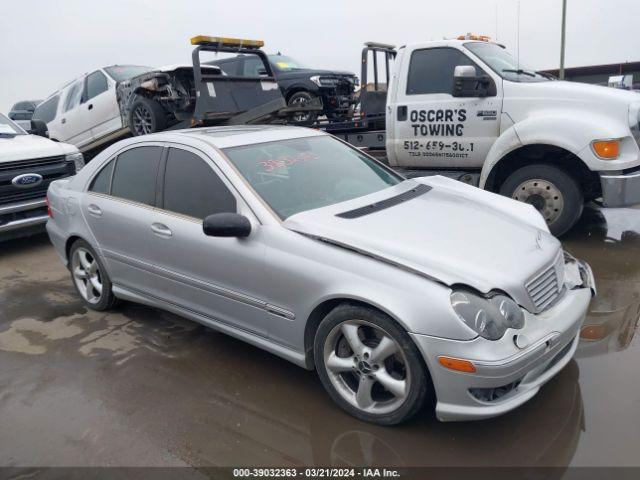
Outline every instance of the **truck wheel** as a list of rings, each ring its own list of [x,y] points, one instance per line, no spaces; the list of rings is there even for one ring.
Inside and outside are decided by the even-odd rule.
[[[290,96],[287,103],[288,107],[303,107],[312,105],[317,97],[309,92],[307,91],[299,91]],[[314,123],[317,117],[317,113],[313,112],[309,112],[293,116],[293,120],[296,124],[303,125],[310,125]]]
[[[139,97],[133,104],[129,111],[129,124],[131,132],[135,136],[139,136],[164,130],[167,126],[167,114],[160,104],[154,100],[143,97]]]
[[[582,191],[576,181],[562,169],[551,165],[541,164],[536,164],[520,168],[511,174],[500,187],[500,194],[533,205],[541,214],[547,223],[552,234],[556,236],[560,236],[567,232],[578,220],[582,213],[584,202]]]

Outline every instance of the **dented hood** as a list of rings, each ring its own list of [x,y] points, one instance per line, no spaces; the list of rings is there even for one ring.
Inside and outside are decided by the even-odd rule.
[[[388,262],[448,285],[465,284],[485,293],[494,290],[501,290],[507,293],[525,308],[533,308],[525,287],[525,282],[556,260],[560,247],[559,241],[549,233],[543,219],[532,206],[517,202],[444,177],[436,176],[405,181],[394,187],[346,202],[293,215],[284,222],[284,228]],[[428,191],[403,202],[381,209],[369,206],[410,191],[422,184],[431,187]],[[354,218],[336,216],[362,207],[370,208],[370,212]]]

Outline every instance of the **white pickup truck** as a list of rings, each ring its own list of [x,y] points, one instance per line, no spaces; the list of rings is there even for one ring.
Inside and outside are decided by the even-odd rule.
[[[44,231],[45,224],[48,218],[46,200],[46,195],[49,184],[53,181],[74,175],[84,166],[83,156],[74,145],[56,142],[42,136],[28,134],[25,130],[0,113],[0,241]],[[46,127],[42,121],[36,130],[46,135]]]
[[[413,176],[446,170],[463,177],[482,188],[532,204],[540,211],[554,235],[561,235],[571,228],[579,218],[585,201],[600,199],[605,207],[620,207],[640,203],[640,94],[610,88],[556,80],[548,75],[537,73],[521,64],[500,45],[489,41],[486,37],[465,36],[454,40],[445,40],[402,46],[397,49],[387,45],[369,43],[363,52],[363,78],[367,51],[386,54],[386,62],[377,60],[374,65],[386,65],[388,81],[369,83],[363,79],[369,90],[361,92],[362,107],[374,100],[384,109],[385,130],[367,129],[367,112],[363,112],[354,131],[339,125],[329,128],[355,146],[385,146],[389,165]]]

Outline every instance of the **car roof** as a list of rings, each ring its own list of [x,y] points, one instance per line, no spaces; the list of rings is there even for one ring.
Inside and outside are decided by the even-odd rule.
[[[243,125],[239,126],[209,127],[171,131],[137,137],[141,141],[180,141],[180,138],[185,139],[191,138],[203,141],[218,149],[224,149],[239,146],[250,145],[281,140],[326,135],[324,132],[308,128],[291,126],[271,125]]]

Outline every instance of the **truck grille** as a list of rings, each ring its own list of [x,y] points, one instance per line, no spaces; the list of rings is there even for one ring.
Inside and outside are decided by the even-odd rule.
[[[35,199],[44,198],[49,185],[52,181],[74,175],[75,173],[75,164],[71,161],[66,161],[65,156],[48,157],[4,163],[0,163],[0,205],[2,205]],[[19,188],[13,185],[12,181],[16,176],[29,173],[40,174],[44,179],[39,185],[29,188]]]
[[[540,312],[545,310],[553,304],[560,296],[562,285],[564,281],[564,259],[561,251],[554,261],[553,264],[540,273],[535,276],[525,284],[528,294],[532,301],[536,309]]]

